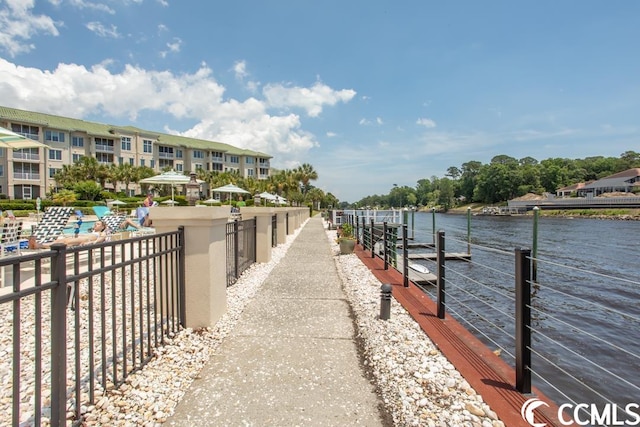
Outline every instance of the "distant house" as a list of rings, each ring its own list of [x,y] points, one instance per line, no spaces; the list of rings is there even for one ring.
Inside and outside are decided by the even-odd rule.
[[[605,193],[619,192],[626,193],[634,192],[633,189],[640,190],[640,168],[633,168],[606,177],[598,180],[585,183],[581,183],[566,187],[556,190],[556,194],[560,197],[565,197],[575,192],[579,197],[594,196],[599,196]]]
[[[564,187],[561,188],[556,190],[556,196],[559,197],[570,197],[573,193],[578,194],[579,191],[584,189],[585,186],[595,181],[589,181],[586,183],[579,183]]]

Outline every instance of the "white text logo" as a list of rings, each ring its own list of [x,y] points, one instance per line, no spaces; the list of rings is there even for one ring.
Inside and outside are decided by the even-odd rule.
[[[547,423],[536,423],[534,417],[534,410],[541,406],[548,406],[548,404],[536,398],[531,398],[524,403],[521,409],[521,414],[523,419],[529,423],[533,427],[545,427]]]

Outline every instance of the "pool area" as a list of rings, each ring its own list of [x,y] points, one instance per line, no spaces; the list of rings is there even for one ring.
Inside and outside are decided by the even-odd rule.
[[[94,220],[90,220],[92,221],[84,221],[81,225],[79,233],[81,234],[85,233],[89,233],[93,227],[96,221]],[[74,227],[75,223],[74,221],[73,225],[66,227],[63,229],[63,233],[69,235],[73,235],[74,233]]]

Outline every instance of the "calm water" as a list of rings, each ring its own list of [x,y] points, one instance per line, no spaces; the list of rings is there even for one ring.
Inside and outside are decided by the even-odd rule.
[[[599,403],[607,400],[623,405],[640,401],[640,270],[637,239],[640,234],[640,221],[627,221],[539,217],[538,226],[538,287],[534,292],[533,305],[534,351],[532,367],[534,372],[553,384],[548,385],[534,375],[533,384],[558,402]],[[455,311],[463,324],[491,348],[503,347],[502,358],[513,365],[514,343],[514,247],[533,247],[533,217],[506,217],[474,216],[471,220],[471,262],[447,261],[447,305],[449,312]],[[436,214],[436,230],[445,230],[446,252],[463,252],[467,250],[467,216]],[[414,237],[416,241],[432,242],[433,214],[416,212]],[[579,381],[569,378],[562,369],[577,377]],[[436,265],[424,263],[434,271]],[[601,371],[598,367],[603,367],[611,373]],[[433,293],[434,287],[426,291]]]

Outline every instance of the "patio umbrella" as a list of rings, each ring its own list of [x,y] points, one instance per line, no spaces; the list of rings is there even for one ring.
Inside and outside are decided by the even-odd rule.
[[[116,199],[116,200],[111,201],[106,204],[113,206],[116,206],[116,210],[118,207],[119,206],[128,204],[126,203],[121,201]]]
[[[265,199],[270,201],[274,201],[276,198],[276,196],[272,194],[267,192],[262,192],[264,193],[260,193],[259,195],[261,199]]]
[[[179,173],[173,170],[171,170],[152,177],[141,179],[139,183],[145,184],[166,185],[171,185],[171,200],[174,200],[174,189],[175,185],[182,185],[186,184],[190,181],[190,177]],[[199,180],[196,181],[200,184],[205,181]]]
[[[218,199],[210,198],[206,200],[202,203],[211,204],[216,203],[220,203],[220,200]]]
[[[226,193],[233,194],[251,194],[247,191],[233,184],[227,184],[227,185],[213,189],[212,192]]]
[[[23,136],[9,130],[3,127],[0,127],[0,147],[5,148],[17,150],[17,149],[30,148],[47,148],[48,146],[39,142]]]

